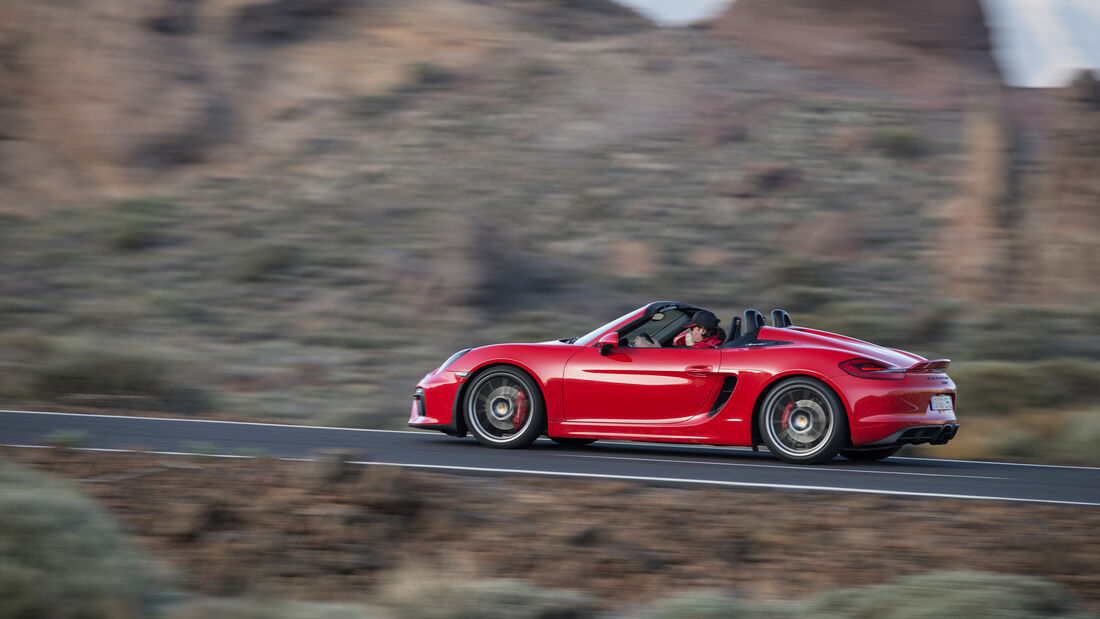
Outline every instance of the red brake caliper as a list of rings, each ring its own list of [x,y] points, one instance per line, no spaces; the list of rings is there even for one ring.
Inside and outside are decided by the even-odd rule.
[[[789,426],[789,418],[795,403],[792,403],[787,405],[783,412],[781,419],[781,429],[786,430]]]
[[[515,397],[515,411],[513,425],[515,429],[519,429],[523,424],[526,418],[528,410],[528,400],[525,392],[519,391]]]

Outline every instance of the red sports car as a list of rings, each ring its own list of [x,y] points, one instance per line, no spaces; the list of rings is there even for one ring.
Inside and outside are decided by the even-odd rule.
[[[904,444],[946,444],[958,430],[954,411],[955,385],[945,373],[949,359],[932,360],[841,335],[793,325],[788,312],[773,309],[771,327],[760,312],[751,309],[731,319],[728,330],[718,347],[704,348],[677,345],[702,308],[662,300],[632,311],[579,338],[538,343],[493,345],[459,351],[419,382],[414,393],[409,426],[438,430],[459,437],[471,432],[482,445],[499,448],[527,447],[542,433],[561,444],[580,445],[603,439],[758,447],[762,443],[779,459],[795,463],[823,463],[839,454],[853,460],[878,460],[891,456]]]

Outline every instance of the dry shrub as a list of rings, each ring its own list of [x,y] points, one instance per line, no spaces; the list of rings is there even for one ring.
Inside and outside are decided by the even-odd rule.
[[[565,619],[577,619],[596,616],[595,600],[579,592],[547,589],[512,579],[476,579],[468,580],[448,579],[446,575],[433,577],[431,595],[425,595],[423,574],[410,571],[391,581],[375,600],[394,617],[416,619],[534,619],[551,617]]]
[[[916,159],[928,153],[930,147],[921,133],[914,129],[897,128],[881,130],[872,137],[872,144],[887,156],[895,159],[904,160]]]
[[[168,619],[207,619],[215,617],[221,619],[368,619],[375,616],[361,607],[339,604],[332,604],[241,599],[202,598],[189,601],[176,607],[167,615]]]
[[[102,617],[123,618],[151,616],[163,578],[155,576],[154,566],[130,545],[119,525],[109,514],[68,486],[45,475],[0,459],[0,617],[49,617],[57,619]]]
[[[193,414],[210,409],[212,405],[207,395],[202,389],[188,385],[178,377],[179,371],[161,357],[150,352],[126,349],[117,342],[82,338],[52,341],[50,351],[42,362],[31,369],[33,376],[30,387],[33,396],[40,399],[94,406],[166,411],[187,414]]]
[[[1058,585],[1029,577],[972,571],[934,573],[905,577],[887,584],[841,590],[822,596],[810,604],[805,615],[822,619],[837,618],[876,617],[880,619],[939,619],[945,617],[967,617],[973,619],[1030,619],[1040,617],[1088,617]]]
[[[700,591],[655,601],[637,615],[641,619],[770,619],[785,619],[799,616],[793,604],[763,604],[750,602],[733,594],[720,591]]]
[[[297,247],[286,245],[271,244],[254,248],[237,257],[230,265],[229,272],[230,279],[237,282],[256,282],[268,280],[293,268],[302,263],[303,259],[302,253]]]
[[[1094,466],[1100,466],[1100,451],[1096,450],[1096,445],[1100,444],[1100,410],[1092,410],[1083,414],[1065,427],[1053,446],[1053,450],[1063,457],[1069,460],[1083,465]]]
[[[1100,364],[1080,359],[1054,359],[1031,363],[996,361],[961,363],[953,366],[949,372],[957,387],[959,409],[974,414],[1002,414],[1026,408],[1048,408],[1090,400],[1100,385]]]

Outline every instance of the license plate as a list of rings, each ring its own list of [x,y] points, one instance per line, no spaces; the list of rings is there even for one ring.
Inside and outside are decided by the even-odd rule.
[[[951,411],[953,406],[951,397],[947,395],[934,395],[931,400],[931,406],[934,411]]]

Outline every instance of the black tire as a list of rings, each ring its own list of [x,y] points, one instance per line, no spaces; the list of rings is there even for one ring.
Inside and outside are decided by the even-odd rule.
[[[597,439],[592,439],[568,437],[548,437],[553,441],[563,446],[578,447],[588,445],[597,441]]]
[[[840,451],[840,455],[850,460],[857,461],[878,461],[889,457],[898,452],[901,448],[900,444],[895,446],[872,449],[859,450],[855,449],[845,449]]]
[[[769,450],[778,458],[786,462],[804,464],[818,464],[832,460],[849,441],[849,427],[846,412],[838,396],[823,382],[807,377],[792,377],[779,382],[769,390],[760,410],[758,421],[759,432]]]
[[[541,393],[534,381],[524,372],[511,366],[495,366],[476,376],[463,397],[463,411],[468,429],[481,444],[495,448],[524,448],[534,442],[545,429],[545,410]]]

